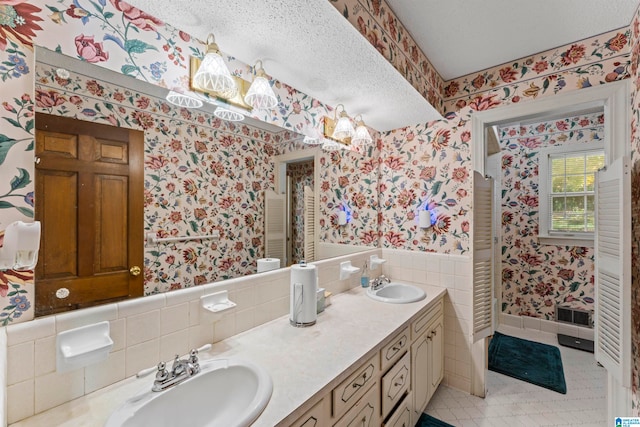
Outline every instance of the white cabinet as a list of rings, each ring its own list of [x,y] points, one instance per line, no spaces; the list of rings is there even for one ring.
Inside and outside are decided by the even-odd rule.
[[[409,353],[405,351],[405,354],[382,378],[381,382],[382,418],[385,419],[408,391],[410,387],[410,360]]]
[[[297,421],[292,424],[292,427],[323,427],[329,425],[331,416],[330,411],[330,404],[329,399],[325,397],[302,416]]]
[[[413,395],[409,394],[398,407],[394,412],[394,414],[384,423],[384,427],[413,427],[412,418],[412,396]]]
[[[444,368],[443,322],[442,303],[429,310],[411,325],[415,338],[411,347],[411,372],[414,417],[416,420],[424,410],[443,377]]]
[[[377,354],[362,365],[351,375],[332,391],[333,401],[333,417],[339,417],[355,404],[365,393],[376,380],[379,374],[378,363],[378,356]],[[380,408],[377,404],[375,408]]]
[[[379,388],[377,384],[373,384],[366,394],[353,406],[347,412],[333,427],[376,427],[380,426],[380,420],[379,416],[380,410]]]

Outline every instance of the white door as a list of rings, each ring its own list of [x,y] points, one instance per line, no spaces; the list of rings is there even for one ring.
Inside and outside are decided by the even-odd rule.
[[[278,194],[273,191],[267,190],[265,193],[265,257],[274,258],[280,258],[280,267],[287,266],[286,251],[287,238],[286,198],[286,194]]]
[[[493,291],[493,285],[492,281],[493,273],[493,229],[492,225],[493,179],[486,177],[475,171],[474,176],[473,229],[473,341],[476,342],[493,334]]]
[[[597,173],[596,195],[595,274],[595,357],[623,387],[630,387],[631,373],[631,208],[631,182],[629,160],[626,156],[615,161],[605,169]]]
[[[316,257],[316,250],[315,223],[316,219],[315,210],[315,197],[313,189],[308,186],[304,186],[304,210],[303,214],[304,220],[304,257],[307,262],[315,261]]]

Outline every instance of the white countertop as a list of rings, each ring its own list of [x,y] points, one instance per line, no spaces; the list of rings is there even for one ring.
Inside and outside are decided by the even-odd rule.
[[[356,368],[355,363],[370,356],[378,345],[402,326],[408,324],[421,310],[444,294],[447,289],[432,286],[418,285],[428,293],[425,300],[408,304],[390,304],[379,302],[367,297],[363,288],[357,288],[331,297],[331,305],[319,316],[315,325],[305,328],[291,327],[287,315],[215,344],[208,353],[202,353],[201,359],[235,357],[254,362],[267,370],[273,381],[273,394],[269,403],[253,426],[258,427],[270,427],[290,424],[311,407],[310,398],[326,394]],[[103,424],[111,413],[127,398],[150,388],[153,379],[138,380],[130,378],[14,424],[12,426],[41,427],[54,425],[61,426],[98,426]]]

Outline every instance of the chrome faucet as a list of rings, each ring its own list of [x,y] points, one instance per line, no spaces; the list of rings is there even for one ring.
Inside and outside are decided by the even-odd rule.
[[[181,360],[177,354],[175,357],[170,371],[166,370],[166,362],[160,362],[155,368],[149,368],[139,372],[136,376],[138,379],[144,377],[156,371],[155,380],[152,387],[152,392],[157,392],[165,390],[184,381],[200,372],[200,366],[197,354],[201,351],[205,351],[211,348],[211,343],[196,349],[192,349],[189,353],[188,357]]]
[[[390,279],[383,275],[379,276],[379,277],[372,280],[370,285],[371,289],[375,291],[379,289],[385,285],[390,283]]]

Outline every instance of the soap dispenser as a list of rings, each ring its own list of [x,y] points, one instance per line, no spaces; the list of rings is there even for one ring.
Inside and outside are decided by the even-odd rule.
[[[361,278],[361,286],[364,288],[370,287],[369,286],[370,279],[369,274],[369,270],[367,262],[365,261],[362,271]]]

